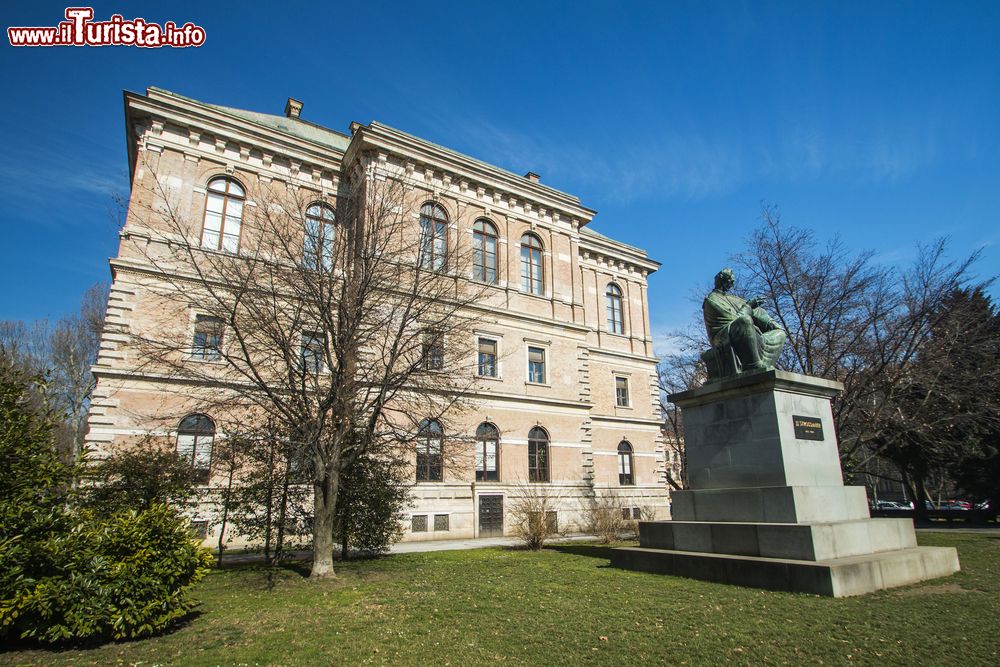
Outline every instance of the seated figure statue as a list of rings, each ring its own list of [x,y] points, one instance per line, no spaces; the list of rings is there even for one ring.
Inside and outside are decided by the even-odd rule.
[[[735,281],[732,269],[725,268],[715,276],[715,287],[704,300],[703,307],[705,325],[712,347],[701,355],[706,364],[710,381],[746,373],[773,369],[786,339],[786,332],[761,308],[759,299],[746,300],[730,293]]]

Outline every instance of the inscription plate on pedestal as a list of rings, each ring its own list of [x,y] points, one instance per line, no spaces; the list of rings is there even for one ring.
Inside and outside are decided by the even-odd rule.
[[[822,422],[820,418],[816,417],[793,415],[793,421],[795,437],[798,439],[820,441],[824,441]]]

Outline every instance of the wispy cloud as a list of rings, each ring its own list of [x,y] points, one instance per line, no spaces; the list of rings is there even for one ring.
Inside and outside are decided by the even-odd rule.
[[[110,207],[112,194],[128,191],[128,182],[120,165],[110,166],[93,163],[85,165],[77,163],[62,162],[30,156],[8,155],[6,163],[0,164],[0,193],[9,208],[17,212],[27,212],[48,211],[43,215],[31,215],[34,224],[44,225],[62,225],[82,218],[75,215],[65,215],[65,205],[58,208],[64,213],[60,215],[53,204],[71,202],[77,206],[84,204]]]
[[[517,172],[531,170],[542,174],[544,180],[571,189],[584,187],[609,200],[619,202],[668,198],[697,199],[725,194],[749,183],[764,181],[782,183],[827,180],[850,185],[876,185],[904,181],[939,158],[939,129],[935,123],[915,120],[892,122],[873,121],[848,127],[827,127],[821,124],[790,126],[777,133],[761,131],[756,134],[730,129],[709,135],[701,131],[630,125],[602,134],[579,138],[522,128],[512,129],[472,115],[461,115],[445,106],[424,110],[424,123],[450,145],[458,145],[482,159]]]

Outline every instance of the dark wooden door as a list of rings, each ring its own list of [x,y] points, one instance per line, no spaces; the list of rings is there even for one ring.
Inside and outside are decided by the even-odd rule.
[[[479,537],[498,537],[503,535],[503,495],[481,495],[479,498]]]

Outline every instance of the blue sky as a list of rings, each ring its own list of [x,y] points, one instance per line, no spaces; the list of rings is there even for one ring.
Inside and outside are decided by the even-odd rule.
[[[128,191],[121,91],[156,85],[205,101],[280,114],[288,95],[304,100],[303,118],[346,132],[351,120],[385,123],[519,173],[538,171],[545,183],[574,194],[597,212],[594,229],[645,249],[664,266],[650,281],[651,319],[658,334],[689,322],[697,307],[693,299],[757,223],[761,202],[779,206],[785,222],[841,235],[851,249],[873,249],[884,263],[905,263],[913,258],[916,243],[947,234],[955,257],[982,248],[981,277],[1000,273],[1000,2],[479,2],[391,3],[120,2],[94,2],[96,19],[117,13],[158,23],[191,21],[207,29],[207,43],[200,48],[147,50],[127,47],[23,49],[0,45],[0,199],[5,242],[0,249],[0,319],[55,317],[73,309],[86,286],[109,276],[106,260],[117,251],[117,230],[112,193]],[[3,25],[56,25],[66,5],[10,0],[0,6]]]

